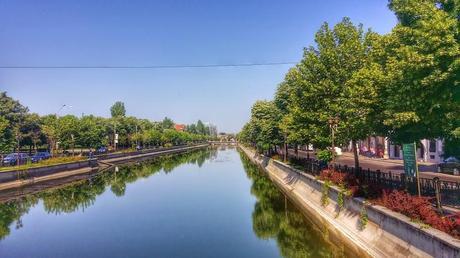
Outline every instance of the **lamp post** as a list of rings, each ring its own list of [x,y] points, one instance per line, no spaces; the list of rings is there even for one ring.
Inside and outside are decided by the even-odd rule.
[[[332,145],[333,161],[335,157],[335,132],[336,132],[339,121],[339,118],[336,116],[332,117],[331,116],[328,120],[328,123],[331,130],[331,137]]]

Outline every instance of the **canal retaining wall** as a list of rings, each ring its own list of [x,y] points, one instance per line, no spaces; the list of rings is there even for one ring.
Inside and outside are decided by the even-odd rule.
[[[65,163],[47,166],[32,168],[18,170],[14,170],[2,172],[0,172],[0,183],[4,183],[19,180],[37,177],[45,176],[58,173],[64,171],[75,170],[85,168],[95,167],[98,166],[97,159],[88,159],[88,160]]]
[[[15,170],[0,172],[0,190],[32,184],[36,182],[54,179],[71,176],[76,174],[87,173],[99,168],[98,158],[86,160],[48,166],[25,169],[21,170]],[[179,146],[168,148],[163,148],[155,149],[155,151],[137,152],[118,153],[106,156],[101,163],[106,167],[111,165],[134,160],[141,160],[150,158],[156,156],[178,153],[201,148],[209,146],[206,144],[199,144],[201,145],[185,146]]]
[[[345,198],[343,208],[339,208],[338,201],[340,189],[330,186],[328,195],[329,204],[322,206],[324,182],[312,176],[278,161],[259,155],[247,148],[240,146],[243,151],[253,162],[261,167],[278,187],[309,216],[321,226],[326,226],[344,239],[342,240],[363,251],[368,255],[374,257],[460,257],[460,241],[441,231],[431,228],[426,228],[422,225],[415,223],[405,216],[381,206],[367,204],[362,198]],[[362,223],[365,216],[369,219],[364,227]]]

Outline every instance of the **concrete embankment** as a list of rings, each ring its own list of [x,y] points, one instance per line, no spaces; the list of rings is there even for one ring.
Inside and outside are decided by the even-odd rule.
[[[349,198],[345,197],[342,209],[338,204],[340,189],[330,186],[327,196],[329,202],[326,206],[322,200],[324,196],[322,192],[325,188],[323,181],[285,164],[257,154],[250,149],[240,146],[243,151],[253,162],[261,167],[275,184],[295,203],[301,208],[304,213],[319,225],[333,231],[345,243],[355,248],[364,255],[375,257],[460,257],[460,241],[441,231],[431,228],[426,228],[422,225],[413,222],[407,217],[380,206],[366,204],[365,200],[358,198]],[[369,219],[367,223],[363,228],[362,223],[365,216]]]
[[[16,170],[0,172],[0,190],[15,188],[33,184],[35,183],[58,179],[87,173],[94,173],[101,169],[109,167],[112,165],[136,160],[142,160],[162,155],[178,153],[203,148],[208,146],[208,144],[200,144],[202,145],[184,146],[165,148],[140,152],[122,153],[110,154],[104,157],[102,161],[98,161],[98,159],[94,159],[50,166],[33,168],[25,170]]]

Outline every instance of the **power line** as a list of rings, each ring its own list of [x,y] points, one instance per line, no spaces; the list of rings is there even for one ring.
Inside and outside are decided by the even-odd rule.
[[[296,64],[299,62],[268,62],[264,63],[245,63],[223,64],[213,64],[191,65],[162,65],[140,66],[114,66],[110,65],[106,66],[0,66],[0,69],[164,69],[187,68],[203,68],[226,67],[240,67],[263,66],[267,66],[290,65]]]

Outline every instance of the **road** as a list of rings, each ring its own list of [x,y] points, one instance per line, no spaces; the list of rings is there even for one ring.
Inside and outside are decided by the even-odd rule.
[[[363,169],[378,170],[385,172],[391,171],[393,173],[404,173],[403,160],[391,160],[375,158],[371,158],[360,156],[360,165]],[[432,163],[420,163],[419,165],[420,177],[425,178],[432,178],[437,177],[443,180],[455,182],[460,182],[460,176],[449,175],[447,174],[437,173],[437,168],[436,164]],[[338,156],[335,162],[336,163],[341,165],[354,166],[354,158],[352,153],[344,152],[342,155]],[[299,150],[299,156],[303,157],[307,157],[307,152]],[[290,155],[294,155],[294,150],[289,150]],[[313,152],[309,152],[309,157],[314,157]]]

